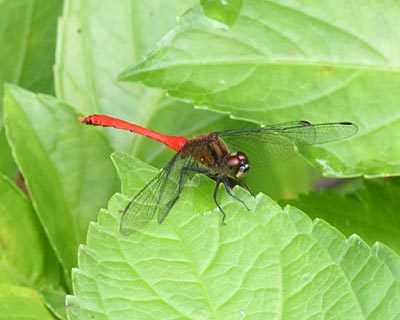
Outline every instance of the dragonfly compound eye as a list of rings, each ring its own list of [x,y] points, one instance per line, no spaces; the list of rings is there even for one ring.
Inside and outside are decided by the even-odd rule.
[[[230,156],[227,161],[226,163],[231,173],[235,178],[240,179],[249,169],[250,168],[247,156],[242,152],[238,152],[235,154]]]

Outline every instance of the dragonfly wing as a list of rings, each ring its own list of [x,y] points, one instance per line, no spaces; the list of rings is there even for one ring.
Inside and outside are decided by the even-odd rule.
[[[158,213],[158,220],[161,224],[178,198],[184,184],[190,171],[183,169],[192,166],[194,162],[190,157],[181,157],[178,152],[170,161],[165,168],[144,187],[128,204],[124,209],[120,225],[120,232],[126,236],[141,229]]]
[[[357,125],[348,122],[344,122],[317,124],[311,124],[305,120],[286,123],[257,128],[238,130],[230,130],[217,132],[233,151],[242,151],[250,155],[255,154],[261,155],[262,166],[271,165],[287,160],[311,145],[324,143],[341,140],[354,135],[357,131]]]
[[[157,211],[157,205],[159,201],[159,190],[161,189],[163,180],[165,175],[165,169],[161,169],[163,170],[147,184],[127,205],[124,209],[120,224],[120,233],[124,235],[128,235],[143,228],[154,216]]]
[[[195,165],[195,161],[189,156],[181,158],[179,154],[177,156],[177,160],[172,163],[172,167],[168,171],[164,184],[160,192],[159,208],[157,218],[158,222],[161,224],[168,214],[175,203],[178,199],[184,185],[190,175],[193,175],[193,171],[190,169],[193,169]]]
[[[297,121],[273,125],[261,128],[264,132],[274,131],[279,135],[285,136],[285,137],[298,145],[310,145],[326,143],[335,141],[339,141],[352,136],[357,133],[358,129],[356,124],[349,122],[340,122],[316,124],[312,124],[307,121],[301,120],[302,121]]]

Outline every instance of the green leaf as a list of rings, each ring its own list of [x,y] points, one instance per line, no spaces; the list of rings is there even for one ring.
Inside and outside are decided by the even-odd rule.
[[[1,69],[0,78],[0,96],[3,96],[3,83],[8,82],[15,83],[35,91],[40,91],[44,93],[53,93],[53,81],[52,68],[54,63],[56,35],[56,26],[58,16],[61,12],[63,1],[33,0],[22,0],[18,1],[8,0],[3,0],[0,4],[0,46],[2,49],[0,52]]]
[[[0,176],[0,257],[1,283],[10,283],[33,287],[39,287],[47,285],[59,286],[60,280],[60,266],[38,221],[35,213],[30,203],[22,193],[9,179],[4,176]],[[7,280],[3,278],[8,274]]]
[[[7,141],[3,124],[0,124],[0,155],[1,153],[0,162],[0,172],[8,176],[9,177],[15,177],[17,172],[17,168],[15,162],[14,162],[11,154],[11,150],[9,146]]]
[[[105,137],[98,131],[82,125],[78,120],[78,115],[67,105],[51,97],[43,95],[36,95],[14,86],[7,86],[5,98],[5,121],[7,136],[20,169],[25,179],[35,210],[55,252],[63,267],[69,285],[69,276],[71,268],[76,265],[77,246],[85,241],[87,227],[90,220],[95,218],[97,210],[105,204],[105,200],[116,190],[116,174],[108,157],[111,151]]]
[[[57,96],[69,102],[80,112],[85,114],[100,113],[117,116],[144,125],[147,119],[157,105],[162,104],[166,99],[163,91],[145,88],[139,85],[117,83],[116,79],[119,73],[130,63],[143,57],[169,29],[175,25],[177,17],[197,1],[191,0],[170,0],[166,6],[163,0],[138,1],[128,0],[100,1],[94,0],[66,0],[63,15],[59,24],[59,38],[56,61],[55,74]],[[128,150],[132,144],[132,135],[121,133],[109,132],[114,146],[120,149]]]
[[[218,21],[228,25],[228,26],[232,26],[235,22],[240,12],[241,7],[243,3],[243,0],[227,0],[223,1],[215,0],[200,0],[201,5],[202,4],[204,12],[209,18],[214,19]]]
[[[46,305],[46,306],[53,314],[53,315],[59,319],[66,320],[67,318],[66,307],[65,303],[66,295],[64,291],[50,288],[42,288],[41,291],[42,296],[45,301]]]
[[[30,289],[16,286],[6,285],[0,285],[0,320],[54,320],[54,318],[46,308],[40,296],[34,291]]]
[[[10,288],[4,284],[20,286],[21,291],[32,289],[35,295],[43,295],[44,304],[54,311],[56,307],[59,314],[64,313],[64,319],[66,318],[65,313],[65,290],[61,288],[62,278],[60,265],[44,233],[30,202],[14,184],[6,177],[0,175],[0,288]],[[54,295],[44,295],[45,292],[57,292],[59,300],[53,298]],[[26,316],[31,315],[27,311]]]
[[[54,63],[56,35],[56,20],[61,11],[63,1],[33,0],[22,0],[18,1],[10,0],[2,0],[0,4],[0,59],[1,63],[0,82],[0,171],[10,177],[15,177],[16,171],[16,167],[13,161],[8,144],[5,138],[3,124],[2,125],[4,83],[8,82],[18,84],[27,88],[45,93],[53,93],[53,72],[52,68]]]
[[[197,176],[185,188],[180,198],[165,221],[160,225],[153,221],[141,231],[126,237],[119,234],[120,209],[126,204],[126,196],[116,195],[110,201],[108,210],[101,211],[98,223],[92,223],[89,229],[87,245],[80,248],[79,267],[73,273],[75,295],[67,298],[70,319],[157,319],[300,319],[321,318],[344,319],[394,319],[400,314],[400,280],[399,275],[400,259],[381,245],[371,249],[357,236],[347,239],[322,220],[313,222],[303,213],[292,207],[281,208],[266,196],[259,194],[255,199],[241,189],[235,188],[236,194],[245,200],[251,211],[246,210],[241,203],[230,197],[222,189],[222,205],[227,213],[226,225],[221,226],[221,213],[216,209],[211,196],[214,183],[205,177]],[[121,177],[124,194],[133,195],[156,173],[151,167],[118,152],[112,156]]]
[[[400,224],[398,213],[400,210],[400,187],[399,178],[394,181],[390,180],[380,181],[365,181],[363,185],[350,194],[343,195],[331,190],[303,195],[296,200],[285,202],[302,209],[305,212],[312,218],[322,218],[337,228],[344,234],[349,236],[354,233],[359,234],[367,243],[372,244],[377,241],[382,242],[390,247],[400,254]]]
[[[235,24],[230,28],[206,17],[201,7],[197,7],[185,14],[178,26],[165,36],[161,44],[142,62],[129,68],[119,77],[124,80],[141,82],[146,85],[166,89],[171,95],[220,112],[226,112],[235,117],[263,124],[305,119],[313,122],[352,121],[359,125],[359,133],[352,140],[320,146],[306,156],[328,176],[348,176],[367,175],[376,176],[400,174],[400,156],[397,148],[392,148],[393,141],[400,139],[399,86],[400,51],[397,40],[400,36],[400,5],[395,1],[366,3],[361,0],[351,2],[340,0],[333,5],[331,1],[311,1],[303,0],[299,2],[255,0],[243,0],[243,5]]]

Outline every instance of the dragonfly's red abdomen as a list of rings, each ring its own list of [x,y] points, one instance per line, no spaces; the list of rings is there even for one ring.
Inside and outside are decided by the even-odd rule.
[[[131,131],[131,132],[146,136],[152,139],[160,142],[164,144],[175,151],[179,151],[188,141],[185,137],[179,136],[173,136],[162,134],[158,132],[153,131],[132,123],[116,118],[104,115],[93,114],[88,116],[84,118],[81,117],[79,118],[80,122],[96,126],[111,127],[123,130]]]

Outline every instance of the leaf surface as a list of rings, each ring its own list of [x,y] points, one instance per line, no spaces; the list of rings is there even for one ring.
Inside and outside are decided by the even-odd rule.
[[[19,298],[14,296],[15,291],[9,291],[13,286],[18,287],[17,292],[30,292],[35,296],[41,296],[38,303],[51,309],[58,308],[58,314],[64,314],[64,319],[66,319],[65,310],[65,290],[63,284],[61,269],[60,265],[46,237],[29,200],[22,193],[6,176],[0,176],[0,295],[5,294],[8,302],[3,301],[5,304],[17,302]],[[46,294],[48,292],[58,293],[57,300]],[[27,309],[25,316],[33,316]],[[23,313],[21,310],[21,317]]]
[[[48,93],[53,93],[53,80],[52,67],[54,63],[56,35],[56,22],[64,1],[30,0],[13,1],[3,0],[0,3],[0,46],[2,49],[0,52],[0,61],[2,61],[0,77],[0,96],[3,96],[3,83],[8,82],[15,83],[32,90]]]
[[[100,132],[84,126],[79,122],[77,114],[67,105],[54,98],[43,95],[36,95],[15,86],[7,86],[5,101],[5,121],[7,136],[17,163],[25,179],[35,210],[55,252],[62,265],[69,285],[69,276],[71,268],[76,265],[76,254],[78,245],[84,242],[89,221],[95,218],[97,210],[104,204],[105,199],[115,191],[117,182],[115,172],[109,159],[111,149],[104,135]]]
[[[15,83],[30,89],[44,93],[53,93],[53,72],[52,68],[55,60],[56,22],[57,18],[61,11],[63,1],[31,0],[23,0],[19,1],[7,0],[1,0],[0,5],[0,59],[1,63],[0,84],[0,171],[10,177],[14,178],[17,170],[12,158],[8,144],[5,138],[3,123],[2,124],[4,83]]]
[[[251,209],[247,210],[237,201],[231,198],[222,190],[222,204],[227,213],[226,225],[221,226],[221,216],[211,198],[213,183],[208,179],[196,176],[185,188],[179,200],[162,225],[152,222],[141,231],[125,237],[118,233],[120,210],[126,204],[127,196],[115,195],[110,201],[108,209],[101,211],[98,222],[90,225],[87,244],[80,249],[79,269],[74,270],[74,295],[67,298],[70,319],[86,319],[93,317],[100,319],[174,319],[178,318],[197,319],[306,319],[315,318],[348,319],[394,319],[400,315],[400,297],[399,258],[383,245],[375,245],[372,249],[356,236],[347,239],[331,226],[320,220],[311,221],[304,213],[293,207],[283,209],[263,194],[253,198],[241,189],[235,189],[237,195],[244,199]],[[118,152],[112,156],[122,180],[122,191],[131,197],[156,173],[151,167]]]
[[[28,288],[2,284],[0,287],[0,320],[54,320],[55,318],[51,315],[50,311],[46,309],[40,296],[34,291]]]
[[[398,107],[400,78],[400,44],[400,7],[398,1],[372,1],[367,4],[360,0],[350,2],[342,0],[333,3],[329,1],[296,1],[244,0],[239,15],[231,28],[204,15],[203,8],[199,6],[189,11],[175,28],[163,38],[162,42],[144,61],[129,68],[119,76],[123,80],[140,82],[146,85],[165,89],[173,96],[216,111],[228,113],[232,116],[261,124],[270,124],[303,119],[316,123],[339,121],[353,121],[360,127],[359,133],[351,139],[343,142],[323,145],[307,153],[308,159],[316,166],[322,169],[325,175],[339,177],[365,175],[369,176],[398,175],[400,171],[399,153],[392,143],[400,138],[400,112]]]
[[[60,267],[47,239],[43,232],[39,222],[30,202],[14,184],[5,176],[0,176],[0,235],[1,271],[2,283],[10,283],[35,287],[46,285],[58,286],[60,282]]]
[[[400,223],[398,217],[398,213],[400,210],[400,187],[399,178],[383,181],[366,181],[353,192],[343,195],[333,190],[326,190],[318,193],[314,192],[307,195],[301,195],[298,199],[285,202],[302,209],[305,212],[312,218],[321,218],[327,221],[338,229],[347,236],[349,236],[354,233],[359,234],[367,242],[371,245],[375,242],[379,241],[389,246],[398,253],[400,253]]]

